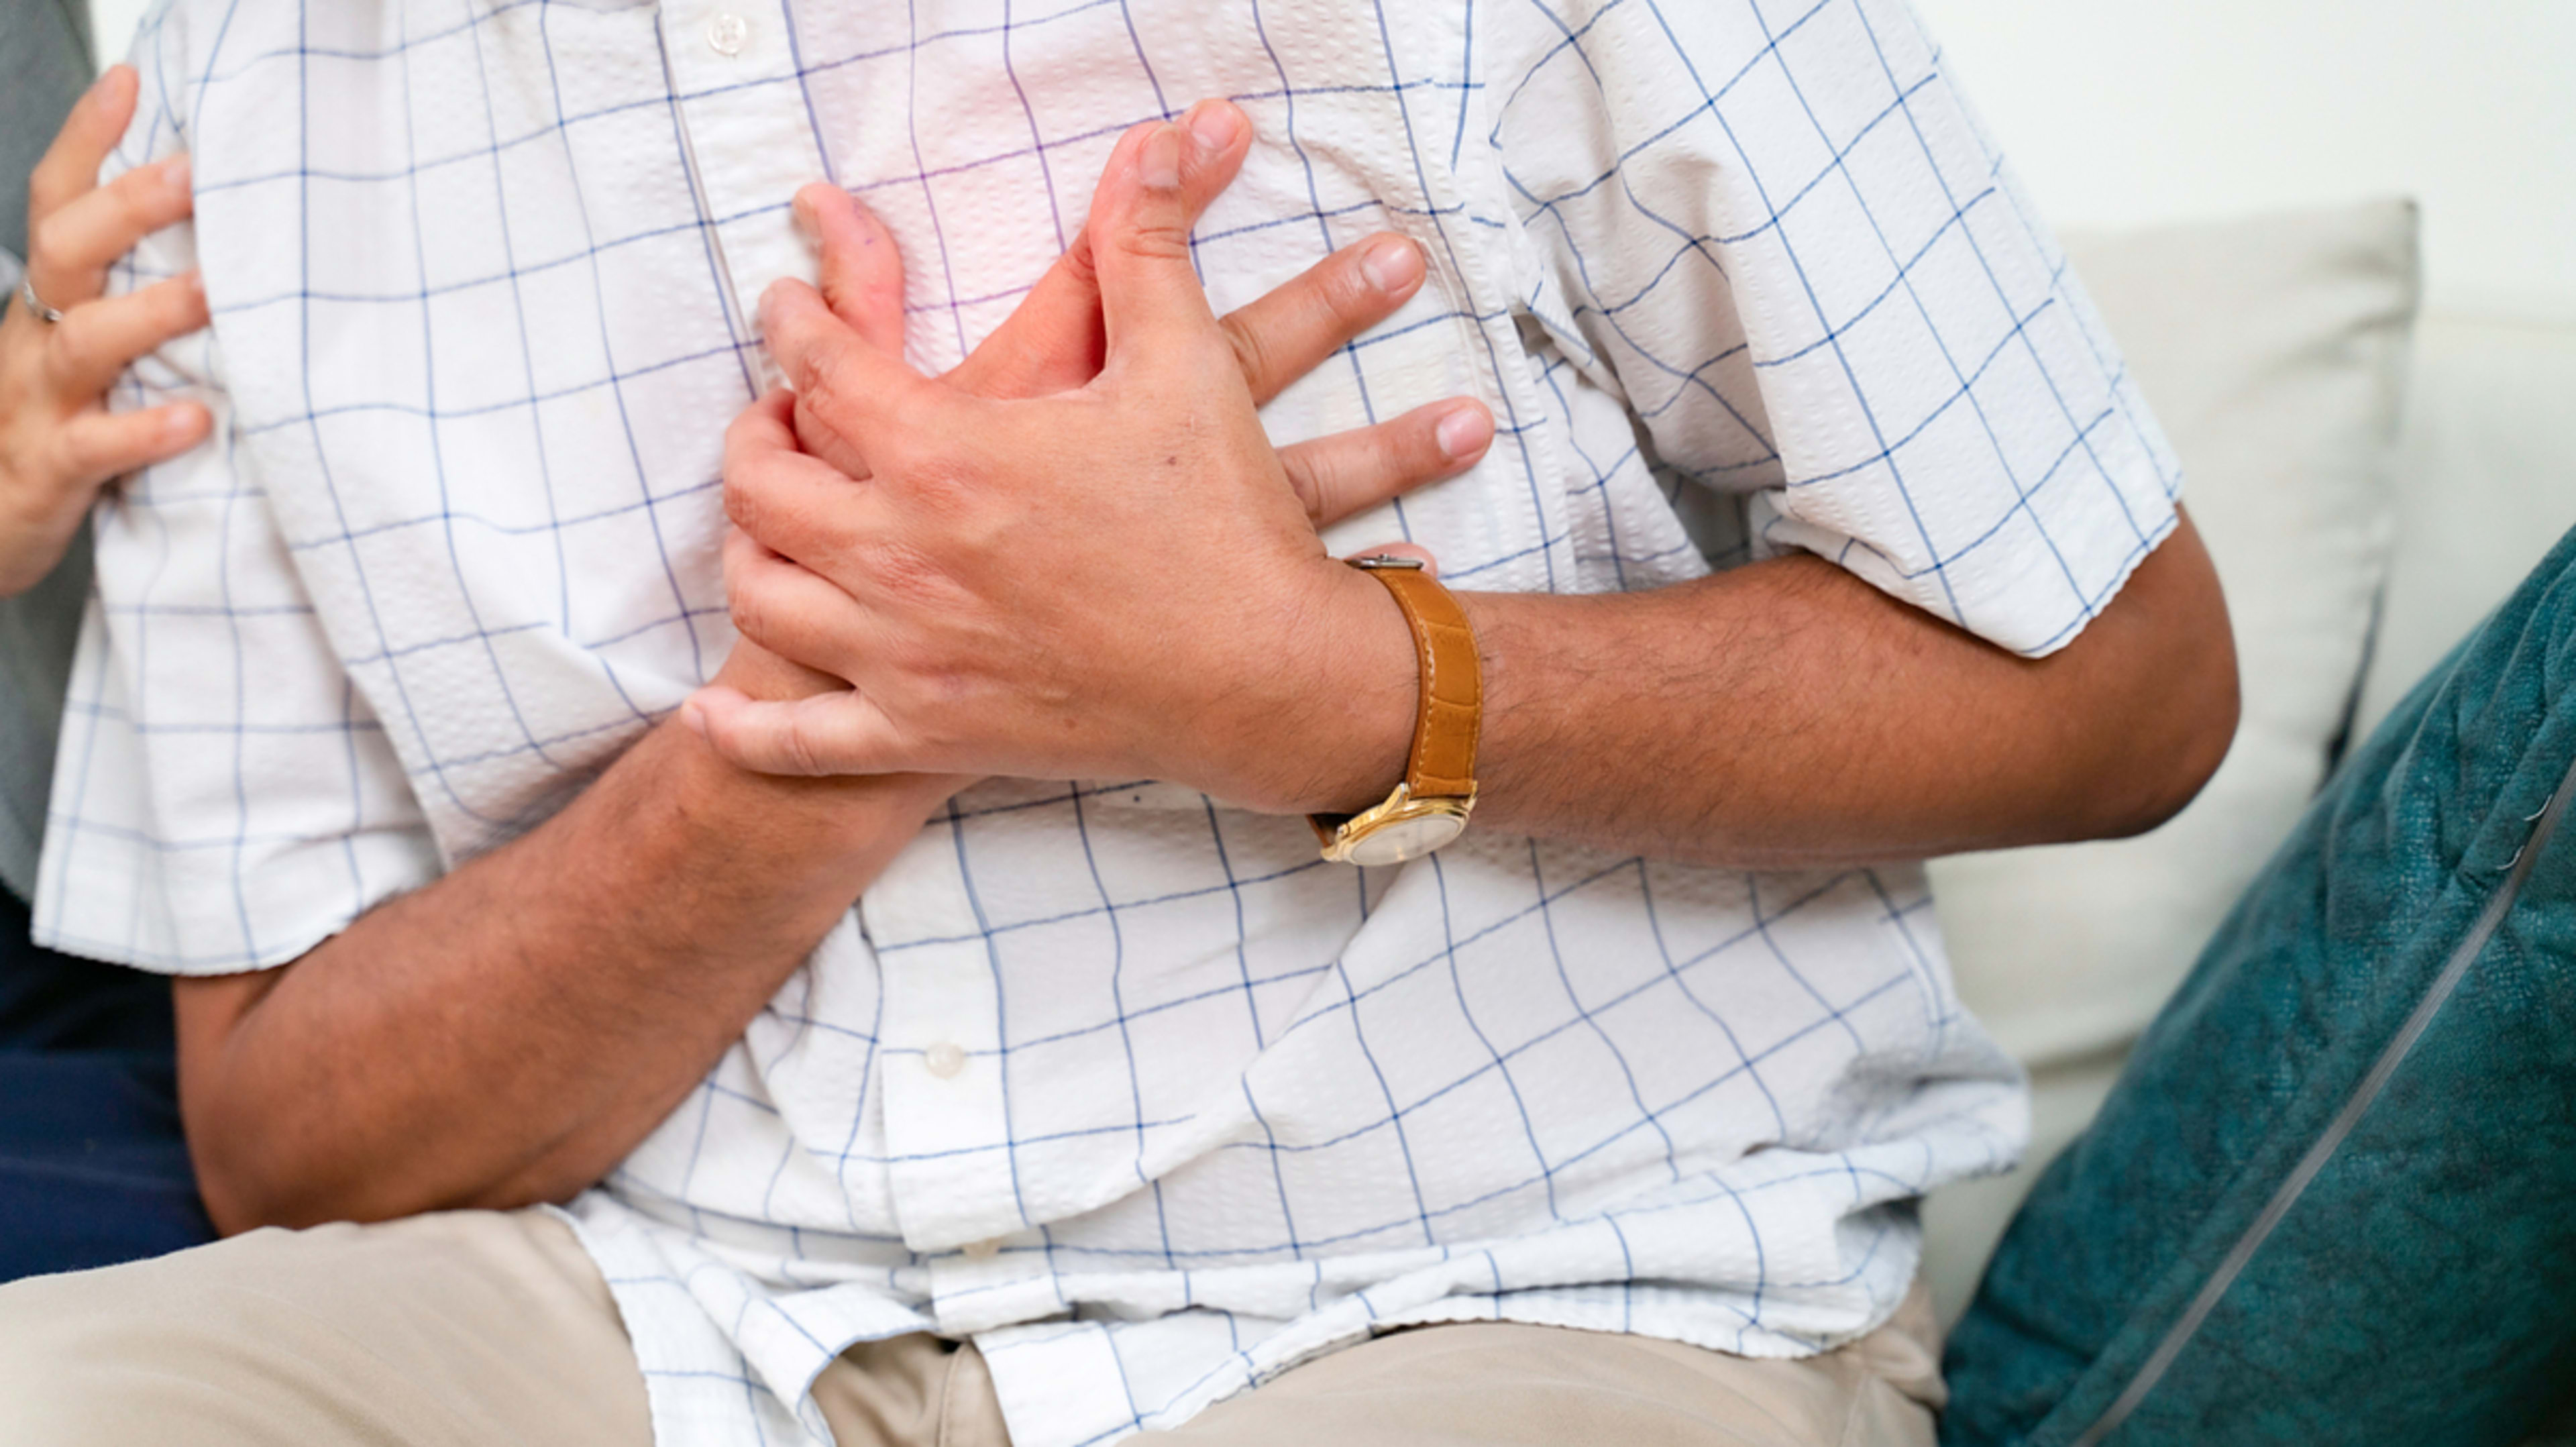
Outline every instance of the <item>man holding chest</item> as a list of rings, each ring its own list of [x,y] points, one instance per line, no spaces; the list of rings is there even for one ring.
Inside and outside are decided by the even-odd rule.
[[[181,3],[145,36],[146,107],[127,159],[194,153],[199,219],[145,248],[137,272],[204,267],[216,344],[137,374],[138,390],[208,395],[223,441],[140,478],[108,514],[37,906],[49,942],[180,975],[183,1090],[210,1208],[226,1228],[358,1220],[0,1294],[6,1380],[55,1443],[189,1420],[199,1440],[1091,1443],[1167,1429],[1208,1441],[1926,1441],[1939,1396],[1910,1201],[2019,1150],[2020,1088],[1947,979],[1916,857],[2148,827],[2189,797],[2226,747],[2235,705],[2224,614],[2162,443],[2086,304],[1899,5],[1456,4],[346,6],[253,14]],[[1097,271],[1098,332],[1052,350],[1066,307]],[[1337,347],[1300,315],[1377,325]]]

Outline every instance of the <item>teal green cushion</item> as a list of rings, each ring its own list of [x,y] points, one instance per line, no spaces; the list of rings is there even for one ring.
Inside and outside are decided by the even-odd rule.
[[[2140,1046],[2093,1128],[2052,1166],[2017,1217],[1949,1346],[1946,1444],[2512,1444],[2576,1375],[2576,825],[2549,809],[2576,765],[2576,535],[2570,535],[2506,604],[2401,706],[2343,768],[2213,940]]]

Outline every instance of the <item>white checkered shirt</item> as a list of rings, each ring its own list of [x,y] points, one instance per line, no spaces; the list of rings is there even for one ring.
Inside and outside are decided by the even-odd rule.
[[[1460,393],[1489,402],[1501,437],[1475,471],[1336,530],[1342,548],[1401,535],[1432,547],[1460,587],[1569,593],[1658,587],[1785,547],[1805,548],[2004,647],[2037,655],[2069,640],[2174,523],[2175,468],[2095,317],[1899,0],[816,0],[178,2],[141,39],[145,101],[120,163],[194,152],[198,219],[149,242],[123,283],[202,262],[214,327],[138,368],[128,400],[203,395],[221,418],[216,442],[134,480],[101,510],[99,587],[74,682],[38,903],[48,943],[180,974],[289,962],[368,908],[540,820],[714,670],[731,638],[720,587],[719,434],[763,374],[752,302],[771,280],[811,269],[785,204],[818,174],[862,194],[907,249],[912,360],[940,369],[1002,319],[1080,225],[1091,186],[1122,127],[1221,94],[1250,112],[1261,140],[1195,242],[1215,302],[1236,306],[1376,228],[1419,238],[1432,268],[1420,297],[1267,409],[1282,442]],[[978,1342],[1023,1447],[1072,1447],[1171,1424],[1313,1355],[1404,1323],[1497,1319],[1649,1334],[1762,1357],[1813,1353],[1877,1325],[1915,1274],[1914,1196],[2015,1156],[2024,1114],[2014,1069],[1958,1007],[1915,866],[1750,876],[1476,832],[1434,859],[1372,873],[1319,863],[1304,822],[1229,811],[1167,784],[1000,782],[973,788],[901,855],[685,1104],[570,1213],[624,1308],[664,1444],[788,1443],[823,1433],[806,1385],[849,1342],[927,1329]]]

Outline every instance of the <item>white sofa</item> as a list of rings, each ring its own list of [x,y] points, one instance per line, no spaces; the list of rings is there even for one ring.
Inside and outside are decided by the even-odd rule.
[[[2237,631],[2245,711],[2234,751],[2201,798],[2164,828],[2134,840],[1953,858],[1933,865],[1936,900],[1964,999],[2033,1072],[2034,1146],[2019,1171],[1946,1189],[1925,1203],[1926,1270],[1947,1320],[1964,1309],[1989,1253],[2039,1171],[2092,1117],[2141,1031],[2318,788],[2342,739],[2358,742],[2576,520],[2576,324],[2501,317],[2417,316],[2416,213],[2410,203],[2384,203],[2112,235],[2070,235],[2067,247],[2185,464],[2185,500],[2214,555]]]

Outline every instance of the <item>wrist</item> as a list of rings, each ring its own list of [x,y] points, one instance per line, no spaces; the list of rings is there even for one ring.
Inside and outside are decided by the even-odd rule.
[[[1299,814],[1356,812],[1382,802],[1406,775],[1419,697],[1419,658],[1404,614],[1382,584],[1363,572],[1332,560],[1318,576],[1318,603],[1295,618],[1296,644],[1277,655],[1298,663],[1275,674],[1290,682],[1295,693],[1262,721],[1255,742],[1267,786],[1254,806],[1268,813]]]

